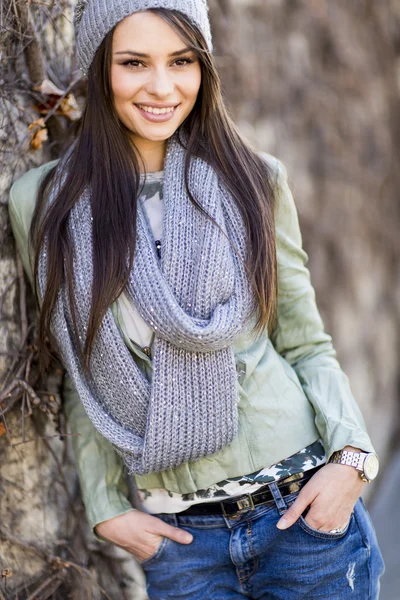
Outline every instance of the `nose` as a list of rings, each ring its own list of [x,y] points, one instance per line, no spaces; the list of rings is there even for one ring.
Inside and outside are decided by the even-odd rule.
[[[171,76],[165,68],[161,67],[160,68],[152,69],[150,77],[147,84],[147,89],[148,93],[161,98],[165,98],[172,94],[174,90],[174,84],[173,80]]]

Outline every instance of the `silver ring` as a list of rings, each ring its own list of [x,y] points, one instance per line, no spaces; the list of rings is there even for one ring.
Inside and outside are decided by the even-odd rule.
[[[346,524],[341,527],[330,530],[329,533],[334,533],[332,534],[341,533],[347,528],[348,524],[347,522]]]

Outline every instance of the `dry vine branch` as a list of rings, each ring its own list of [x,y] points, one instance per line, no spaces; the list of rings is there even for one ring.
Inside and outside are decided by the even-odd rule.
[[[32,85],[39,85],[45,79],[45,70],[43,57],[40,45],[33,27],[31,21],[29,10],[29,0],[17,0],[16,5],[17,14],[19,21],[21,33],[27,41],[24,51],[28,71]]]
[[[100,590],[107,600],[112,600],[105,590],[95,581],[87,568],[79,564],[69,560],[63,560],[58,556],[46,552],[37,545],[31,542],[29,543],[9,531],[8,528],[0,523],[0,536],[24,548],[28,552],[30,552],[36,555],[46,562],[47,562],[51,569],[58,569],[58,577],[63,570],[67,570],[71,568],[80,574],[82,578],[88,580]],[[35,592],[41,591],[38,587]],[[64,578],[66,577],[67,573],[65,573]]]
[[[15,378],[8,387],[4,389],[0,394],[0,402],[3,402],[11,396],[11,392],[16,388],[21,388],[28,393],[31,398],[34,405],[38,406],[41,402],[40,398],[37,395],[31,386],[24,380]],[[5,409],[0,410],[0,416],[3,416],[12,407],[14,402],[12,401],[7,405]]]

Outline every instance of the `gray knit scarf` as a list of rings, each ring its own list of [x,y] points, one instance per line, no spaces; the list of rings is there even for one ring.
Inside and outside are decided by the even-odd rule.
[[[246,255],[246,234],[240,212],[233,198],[210,165],[198,158],[191,159],[189,186],[194,196],[219,225],[226,236],[189,201],[184,182],[185,151],[175,135],[168,142],[165,162],[163,240],[162,260],[157,255],[151,229],[144,208],[138,207],[137,246],[127,292],[143,318],[155,332],[152,363],[152,382],[148,381],[131,355],[109,308],[96,337],[91,365],[92,377],[85,377],[77,354],[66,285],[60,287],[50,326],[58,344],[62,361],[74,383],[88,415],[99,432],[112,443],[124,460],[130,473],[143,474],[162,470],[215,453],[232,441],[238,430],[238,387],[233,342],[244,330],[252,305],[252,294],[243,261]],[[79,337],[84,342],[89,317],[90,295],[93,275],[91,197],[87,190],[70,212],[69,229],[74,249],[74,291],[76,300]],[[39,287],[42,296],[46,285],[46,243],[40,258]]]

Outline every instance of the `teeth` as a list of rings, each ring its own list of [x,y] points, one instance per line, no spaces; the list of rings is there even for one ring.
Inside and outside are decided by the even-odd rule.
[[[158,109],[160,108],[155,108],[143,105],[138,105],[141,109],[147,112],[155,114],[165,114],[170,113],[174,111],[174,107],[164,108]]]

